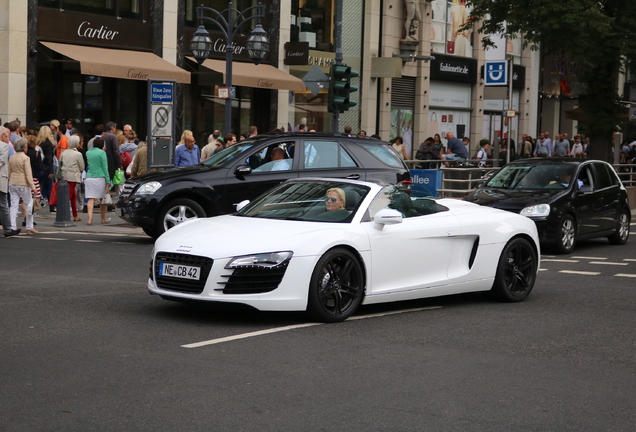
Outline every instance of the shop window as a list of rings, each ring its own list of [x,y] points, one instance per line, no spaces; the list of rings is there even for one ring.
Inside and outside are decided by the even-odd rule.
[[[333,2],[330,0],[292,0],[291,37],[291,42],[308,42],[311,49],[316,49],[322,51],[333,52],[333,37],[334,19]]]
[[[147,19],[149,12],[148,4],[150,0],[38,0],[38,6],[45,7],[55,8],[63,10],[83,12],[138,20]]]
[[[222,12],[228,8],[228,1],[224,0],[186,0],[185,16],[186,26],[193,27],[198,27],[199,25],[197,18],[196,8],[202,5],[206,7],[212,8],[219,12],[225,17],[227,17],[227,13]],[[258,4],[260,0],[235,0],[232,4],[232,8],[242,11],[250,7]],[[247,34],[253,29],[256,24],[255,19],[252,22],[248,23],[240,29],[242,34]],[[208,29],[208,31],[218,31],[214,24],[205,21],[204,24]],[[206,14],[206,16],[216,19],[217,17],[213,14]],[[252,16],[248,14],[247,17]]]
[[[470,9],[463,0],[434,0],[431,2],[432,8],[432,18],[430,38],[433,52],[469,57],[473,57],[473,32],[470,30],[461,30],[462,26],[467,23],[470,15]]]

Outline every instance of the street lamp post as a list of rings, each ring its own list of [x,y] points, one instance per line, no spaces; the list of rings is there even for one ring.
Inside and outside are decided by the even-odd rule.
[[[242,11],[233,8],[232,2],[228,2],[228,8],[220,12],[212,8],[201,5],[196,8],[199,26],[190,43],[190,48],[197,62],[201,64],[207,59],[213,49],[213,42],[203,23],[204,21],[213,23],[221,30],[225,38],[226,66],[226,84],[229,94],[225,102],[225,126],[228,132],[232,132],[232,99],[231,95],[232,85],[232,75],[233,41],[235,36],[244,24],[256,19],[257,23],[247,42],[247,48],[250,58],[257,65],[262,61],[269,51],[270,42],[259,20],[265,16],[265,6],[260,3],[254,6],[249,7]],[[213,15],[206,17],[205,12]],[[252,16],[246,16],[252,11]]]

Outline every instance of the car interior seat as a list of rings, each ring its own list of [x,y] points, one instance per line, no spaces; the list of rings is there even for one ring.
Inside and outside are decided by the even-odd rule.
[[[409,217],[416,216],[418,213],[414,208],[410,197],[405,193],[400,191],[392,194],[390,203],[389,208],[395,209],[401,213],[403,217]]]

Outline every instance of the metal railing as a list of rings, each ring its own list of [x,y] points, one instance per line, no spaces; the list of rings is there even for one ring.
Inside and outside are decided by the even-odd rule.
[[[613,166],[618,174],[624,186],[628,187],[632,186],[636,186],[636,164],[617,164]]]
[[[448,167],[443,164],[449,161],[435,160],[407,160],[405,162],[409,168],[436,169],[440,170],[442,174],[442,187],[437,190],[438,196],[442,197],[461,198],[470,190],[475,188],[482,181],[485,174],[491,171],[500,169],[500,167],[478,167],[479,160],[467,160],[466,162],[474,166],[472,167],[463,167],[452,166]]]

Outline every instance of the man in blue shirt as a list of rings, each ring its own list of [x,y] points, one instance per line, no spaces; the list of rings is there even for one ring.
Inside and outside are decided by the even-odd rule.
[[[197,165],[200,161],[200,152],[199,148],[196,144],[194,137],[189,135],[184,138],[184,146],[178,146],[175,152],[175,167],[184,167],[188,166]]]
[[[452,132],[448,132],[446,136],[447,140],[448,140],[446,154],[444,155],[445,159],[453,161],[462,162],[466,161],[468,158],[468,152],[465,145],[460,139],[456,138]]]

